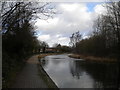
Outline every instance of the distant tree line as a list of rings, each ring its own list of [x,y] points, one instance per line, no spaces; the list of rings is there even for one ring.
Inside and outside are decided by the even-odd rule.
[[[36,18],[40,18],[41,19],[43,17],[39,17],[42,16],[43,14],[44,18],[42,19],[47,19],[52,13],[52,8],[50,9],[45,7],[49,4],[48,3],[44,3],[28,2],[2,2],[1,5],[2,5],[1,12],[1,17],[0,17],[2,21],[2,32],[1,30],[2,36],[2,71],[3,69],[2,75],[3,87],[7,87],[7,81],[9,81],[11,72],[13,72],[18,69],[17,68],[17,67],[23,65],[25,58],[33,54],[33,53],[37,53],[39,48],[43,48],[46,47],[47,44],[45,42],[41,42],[37,40],[33,25],[34,25],[34,20],[35,22]],[[39,16],[38,17],[38,12],[39,14]]]
[[[94,29],[92,33],[89,37],[85,39],[81,39],[81,35],[82,36],[79,32],[73,33],[71,37],[70,38],[71,43],[70,41],[71,44],[72,42],[72,47],[75,48],[75,52],[80,54],[91,55],[99,56],[112,57],[114,58],[119,56],[120,54],[120,2],[110,2],[112,3],[107,3],[104,7],[106,8],[107,12],[106,14],[102,15],[100,15],[94,23],[93,29],[94,27]]]
[[[62,53],[67,53],[71,52],[71,48],[69,46],[63,45],[56,43],[53,45],[53,47],[55,50],[55,52]]]

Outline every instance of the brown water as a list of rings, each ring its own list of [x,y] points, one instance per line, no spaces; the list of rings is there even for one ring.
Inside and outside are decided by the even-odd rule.
[[[44,69],[55,83],[59,88],[114,88],[116,87],[117,77],[117,65],[115,64],[98,63],[92,62],[86,62],[85,60],[81,59],[76,59],[68,57],[67,53],[62,55],[55,55],[47,56],[43,59],[41,61],[42,65]]]

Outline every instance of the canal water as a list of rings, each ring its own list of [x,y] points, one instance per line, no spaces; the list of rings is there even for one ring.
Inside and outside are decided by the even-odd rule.
[[[42,66],[47,73],[50,77],[55,83],[58,87],[59,88],[114,88],[116,87],[117,77],[118,79],[117,72],[117,65],[114,63],[102,63],[90,62],[86,61],[83,59],[77,59],[68,57],[68,55],[67,54],[64,54],[60,55],[55,55],[47,56],[41,60],[41,62]]]

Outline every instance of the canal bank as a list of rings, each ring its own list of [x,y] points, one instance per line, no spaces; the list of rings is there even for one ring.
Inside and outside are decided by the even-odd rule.
[[[48,88],[53,88],[54,90],[54,88],[57,89],[58,89],[57,85],[56,85],[46,72],[41,65],[41,64],[36,65],[38,66],[39,74],[39,76],[43,79],[46,84],[47,84]]]
[[[38,60],[38,56],[40,55],[35,55],[31,57],[27,60],[26,64],[23,69],[16,77],[12,86],[8,88],[58,88],[54,85],[52,84],[54,84],[49,77],[48,78],[44,71],[40,66],[40,62]],[[48,83],[53,83],[51,84]],[[43,77],[44,75],[44,79]]]
[[[53,88],[53,90],[55,89],[58,90],[58,87],[57,86],[47,73],[43,68],[41,64],[41,60],[45,58],[46,56],[53,55],[58,55],[60,53],[48,53],[46,54],[42,54],[38,55],[38,59],[39,63],[37,65],[39,73],[39,75],[44,81],[44,83],[45,81],[48,87],[49,88]]]
[[[72,58],[81,59],[85,59],[87,61],[100,62],[106,63],[104,62],[109,63],[116,63],[117,59],[113,58],[101,57],[92,56],[86,55],[72,54],[67,55]]]

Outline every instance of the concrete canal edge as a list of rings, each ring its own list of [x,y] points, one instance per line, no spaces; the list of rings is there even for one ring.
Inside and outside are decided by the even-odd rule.
[[[49,76],[43,68],[40,63],[37,64],[38,68],[39,76],[43,79],[46,84],[47,84],[48,88],[53,88],[53,90],[59,90],[59,88],[57,86]]]

